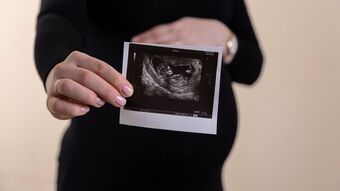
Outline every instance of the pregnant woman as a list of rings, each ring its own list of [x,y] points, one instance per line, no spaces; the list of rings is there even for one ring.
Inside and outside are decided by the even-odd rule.
[[[35,51],[36,65],[47,93],[47,109],[56,119],[71,119],[71,123],[63,138],[60,150],[57,186],[58,191],[81,191],[108,190],[131,191],[141,190],[174,191],[219,191],[223,190],[221,180],[222,167],[232,147],[237,129],[237,112],[231,82],[251,84],[258,78],[262,64],[262,55],[243,0],[212,0],[208,1],[186,0],[135,0],[113,1],[83,0],[42,0],[38,18]],[[209,135],[151,129],[122,125],[118,124],[119,108],[126,104],[126,98],[133,94],[133,86],[119,73],[121,72],[124,41],[162,44],[224,46],[224,51],[220,87],[217,135]]]

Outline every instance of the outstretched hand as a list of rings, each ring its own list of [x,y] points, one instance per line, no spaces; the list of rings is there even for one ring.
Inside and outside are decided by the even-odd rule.
[[[86,114],[89,110],[89,106],[97,107],[97,108],[102,106],[107,102],[117,107],[121,107],[125,105],[126,101],[124,97],[128,97],[133,94],[133,90],[132,86],[121,74],[108,64],[81,52],[74,51],[62,62],[56,65],[49,74],[46,81],[47,101],[47,108],[54,117],[58,119],[68,119]]]

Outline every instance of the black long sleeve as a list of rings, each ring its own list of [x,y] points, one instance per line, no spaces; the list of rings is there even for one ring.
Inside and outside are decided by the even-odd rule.
[[[255,82],[259,75],[261,71],[263,60],[263,56],[261,51],[248,14],[245,4],[243,0],[233,0],[232,3],[232,8],[231,21],[228,25],[231,29],[236,35],[238,40],[238,50],[232,62],[227,66],[229,69],[232,80],[238,82],[246,84],[251,84]]]
[[[86,20],[86,1],[82,0],[65,0],[61,1],[51,0],[43,0],[41,4],[40,13],[39,12],[36,31],[35,50],[35,63],[40,76],[43,82],[45,82],[49,71],[57,64],[62,61],[74,50],[83,50],[85,46],[85,36],[86,30],[85,26]]]

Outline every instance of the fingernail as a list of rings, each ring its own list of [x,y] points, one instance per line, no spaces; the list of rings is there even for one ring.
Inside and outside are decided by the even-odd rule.
[[[123,92],[124,96],[129,97],[133,94],[133,89],[128,86],[129,85],[124,85],[122,89],[122,94]]]
[[[96,101],[97,106],[101,107],[102,106],[106,103],[102,100],[103,99],[97,98]]]
[[[90,108],[87,106],[83,106],[81,109],[82,112],[85,113],[89,112]]]
[[[117,96],[115,102],[118,106],[124,106],[126,103],[126,99],[120,96]]]

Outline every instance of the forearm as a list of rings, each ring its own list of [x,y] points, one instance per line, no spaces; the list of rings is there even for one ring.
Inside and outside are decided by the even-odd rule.
[[[258,45],[250,42],[248,42],[239,37],[237,37],[238,45],[238,49],[232,61],[229,65],[224,65],[224,67],[228,67],[231,76],[234,82],[235,81],[241,83],[247,84],[251,84],[255,82],[260,74],[262,67],[263,60],[263,56],[261,51]]]
[[[231,22],[227,23],[227,24],[236,36],[238,45],[237,51],[232,60],[230,64],[223,66],[227,68],[233,81],[246,84],[251,84],[255,82],[261,72],[263,60],[263,56],[261,51],[254,31],[245,6],[243,0],[234,0],[232,6],[232,11]]]
[[[54,66],[62,61],[74,50],[82,50],[85,44],[83,27],[84,23],[84,5],[80,4],[78,8],[74,8],[74,5],[79,1],[69,0],[62,1],[50,0],[43,0],[37,22],[35,45],[35,64],[42,81],[45,83],[48,74]],[[75,16],[76,13],[80,16]]]
[[[43,82],[45,82],[48,74],[51,69],[58,63],[62,61],[74,50],[82,50],[84,43],[79,34],[69,22],[63,18],[59,16],[51,14],[52,15],[46,15],[38,20],[37,27],[37,31],[35,43],[35,63],[39,74]]]

